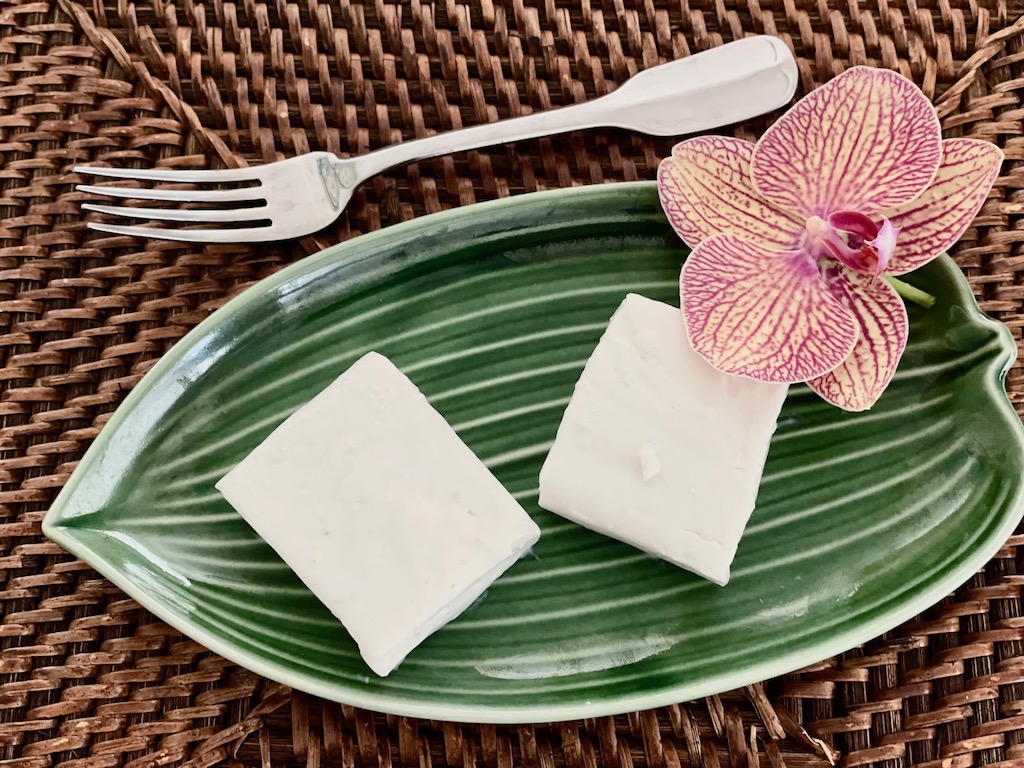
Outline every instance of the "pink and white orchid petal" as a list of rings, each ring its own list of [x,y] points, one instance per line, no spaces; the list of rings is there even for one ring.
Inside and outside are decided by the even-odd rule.
[[[877,253],[877,258],[873,276],[877,277],[886,271],[897,246],[897,239],[902,229],[893,225],[890,219],[883,217],[883,222],[876,237],[866,243]]]
[[[870,215],[912,200],[928,187],[942,158],[940,125],[935,110],[925,96],[912,82],[892,71],[855,66],[806,96],[769,128],[756,146],[751,163],[753,186],[768,202],[806,217],[817,215],[824,218],[836,211],[858,211]]]
[[[956,243],[970,225],[985,201],[999,173],[1003,158],[1003,152],[995,145],[981,140],[958,138],[946,140],[943,145],[943,160],[933,182],[918,198],[888,214],[894,225],[901,228],[895,252],[886,270],[890,274],[903,274],[922,266]]]
[[[811,257],[800,251],[778,252],[746,241],[734,235],[718,235],[702,242],[686,260],[681,275],[681,306],[690,345],[714,367],[725,372],[769,382],[801,382],[830,371],[848,357],[855,345],[858,331],[855,316],[829,290]]]
[[[850,310],[856,318],[860,330],[857,342],[850,356],[835,369],[819,377],[810,380],[806,383],[827,401],[847,411],[863,411],[871,407],[879,398],[891,380],[906,346],[909,330],[907,313],[902,299],[886,282],[838,267],[825,273],[825,280],[832,294]]]
[[[671,156],[664,159],[658,168],[658,188],[662,205],[672,226],[686,244],[692,248],[715,234],[737,234],[752,242],[778,250],[795,249],[798,245],[803,229],[801,220],[770,205],[755,193],[750,177],[750,160],[754,146],[751,142],[720,136],[705,136],[686,140],[676,145]]]

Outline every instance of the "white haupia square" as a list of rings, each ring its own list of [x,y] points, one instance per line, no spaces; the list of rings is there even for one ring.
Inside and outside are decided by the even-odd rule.
[[[537,541],[540,531],[530,517],[428,402],[413,383],[386,358],[371,352],[285,421],[216,485],[223,495],[350,632],[370,669],[386,677],[417,645],[472,604],[489,585]]]
[[[665,559],[724,586],[743,531],[754,508],[769,445],[788,386],[754,381],[716,371],[689,346],[679,309],[631,293],[617,309],[578,382],[540,476],[540,505],[548,510]]]

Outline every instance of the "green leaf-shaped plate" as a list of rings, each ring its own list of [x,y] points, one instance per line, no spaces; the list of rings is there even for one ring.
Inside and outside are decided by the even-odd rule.
[[[939,600],[985,563],[1012,532],[1022,513],[1022,428],[1001,387],[1016,349],[1008,330],[981,315],[960,272],[945,256],[909,278],[939,299],[932,311],[911,307],[912,341],[891,387],[872,412],[845,415],[801,387],[793,387],[774,438],[756,510],[734,564],[732,582],[724,589],[538,509],[537,474],[576,380],[616,306],[628,291],[677,304],[677,277],[685,251],[666,225],[653,184],[641,182],[544,193],[454,210],[360,237],[288,268],[233,300],[174,347],[125,401],[97,440],[45,519],[46,534],[86,561],[163,619],[222,655],[271,678],[324,697],[379,710],[438,719],[499,722],[556,720],[633,710],[710,694],[796,669],[868,640]],[[544,533],[532,556],[520,561],[469,611],[427,640],[386,680],[371,674],[342,627],[215,491],[214,483],[291,413],[370,349],[380,351],[402,368],[540,524]]]

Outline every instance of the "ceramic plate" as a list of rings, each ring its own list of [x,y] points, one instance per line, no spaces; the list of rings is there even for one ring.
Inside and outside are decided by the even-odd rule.
[[[986,562],[1011,533],[1022,514],[1022,428],[1001,386],[1016,349],[1008,330],[981,314],[954,262],[944,257],[908,279],[939,298],[933,310],[911,307],[911,342],[894,382],[873,411],[856,415],[841,413],[798,385],[791,390],[771,450],[756,510],[741,544],[729,586],[723,589],[537,508],[538,472],[579,373],[615,309],[628,291],[677,304],[677,276],[686,252],[664,221],[653,185],[644,182],[550,192],[454,210],[357,238],[296,264],[245,292],[177,343],[112,417],[45,519],[44,531],[167,622],[236,663],[310,693],[371,709],[430,718],[490,722],[545,721],[621,712],[703,696],[790,671],[867,641],[941,599]],[[543,535],[532,556],[519,562],[469,611],[427,640],[386,680],[371,674],[342,627],[215,491],[213,484],[285,418],[370,349],[391,357],[542,526]]]

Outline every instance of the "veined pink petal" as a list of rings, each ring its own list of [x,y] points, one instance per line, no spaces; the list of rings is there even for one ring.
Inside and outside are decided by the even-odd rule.
[[[917,198],[933,178],[942,156],[940,125],[933,106],[915,84],[892,71],[855,66],[806,96],[769,128],[756,146],[751,163],[753,184],[759,193],[772,204],[808,217],[815,215],[825,218],[836,211],[857,211],[870,215]]]
[[[826,273],[825,280],[832,294],[848,308],[856,318],[860,331],[856,345],[848,358],[835,369],[817,378],[809,380],[807,384],[829,402],[848,411],[862,411],[871,407],[878,399],[890,381],[906,346],[909,329],[907,314],[902,298],[885,282],[838,267]]]
[[[777,382],[801,382],[830,371],[846,359],[854,347],[858,331],[855,316],[831,294],[813,261],[804,252],[779,252],[746,241],[734,235],[718,235],[702,242],[686,260],[681,275],[681,306],[689,339],[693,348],[719,370],[759,380]]]
[[[798,245],[804,227],[801,220],[772,206],[755,193],[750,177],[750,160],[754,146],[751,142],[720,136],[705,136],[686,140],[676,145],[671,156],[664,159],[658,168],[658,187],[662,205],[674,229],[691,249],[715,234],[737,234],[750,241],[778,250],[795,249]]]
[[[970,225],[980,209],[998,176],[1003,157],[1002,151],[995,145],[981,140],[958,138],[943,142],[943,160],[933,182],[918,198],[888,214],[893,224],[901,228],[895,252],[885,272],[898,275],[917,269],[953,245]]]

